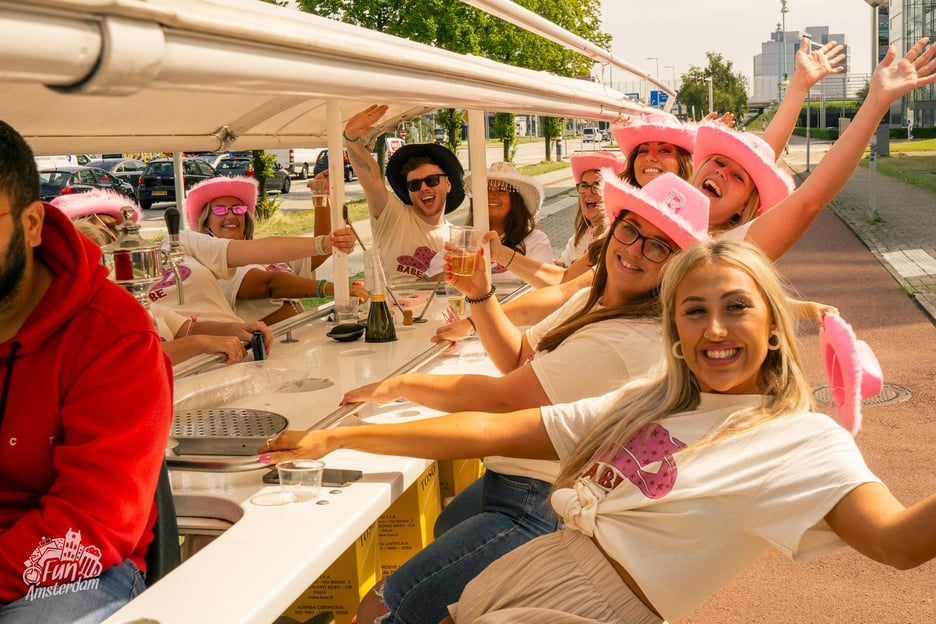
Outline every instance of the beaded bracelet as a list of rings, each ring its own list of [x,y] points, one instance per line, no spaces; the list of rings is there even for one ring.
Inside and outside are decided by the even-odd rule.
[[[465,295],[465,301],[470,304],[475,304],[482,303],[486,301],[492,297],[495,293],[496,287],[492,284],[490,291],[486,294],[478,298],[473,299]]]
[[[512,263],[517,253],[516,249],[512,250],[512,256],[504,267],[506,270]]]
[[[314,247],[315,255],[320,256],[326,255],[329,253],[325,247],[325,236],[316,236],[314,239]]]
[[[316,293],[316,297],[320,298],[324,297],[324,287],[328,280],[320,279],[317,284]]]
[[[353,138],[353,139],[349,137],[348,136],[344,130],[342,132],[343,139],[348,142],[351,143],[360,141],[361,137]]]

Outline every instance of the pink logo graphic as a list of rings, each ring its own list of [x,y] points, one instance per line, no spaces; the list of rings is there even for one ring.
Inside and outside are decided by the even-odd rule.
[[[398,266],[396,267],[397,272],[420,276],[429,268],[429,263],[436,253],[426,246],[419,246],[412,256],[405,255],[397,257]]]
[[[598,485],[608,491],[615,489],[626,479],[638,487],[645,496],[652,499],[658,499],[667,495],[674,487],[677,476],[677,466],[672,454],[687,445],[672,436],[660,424],[652,423],[637,431],[624,447],[616,445],[603,453],[583,476],[589,478]]]
[[[23,574],[24,583],[32,587],[73,583],[98,576],[102,572],[101,551],[95,546],[82,544],[80,531],[69,530],[64,538],[44,539],[24,563],[26,567]]]
[[[170,270],[163,268],[162,271],[162,279],[151,287],[151,290],[156,290],[166,288],[171,286],[175,286],[175,280],[174,273]],[[184,265],[179,265],[179,272],[183,282],[191,275],[191,269]]]

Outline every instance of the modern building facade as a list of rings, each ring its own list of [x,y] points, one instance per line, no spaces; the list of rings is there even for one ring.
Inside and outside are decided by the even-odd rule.
[[[936,3],[931,0],[883,0],[876,8],[878,14],[877,44],[877,52],[879,60],[886,52],[888,44],[894,44],[899,54],[905,53],[908,46],[925,36],[930,37],[931,43],[936,37]],[[911,119],[914,127],[936,126],[936,87],[929,85],[906,96],[892,106],[889,118],[890,125],[907,125]]]
[[[783,31],[779,28],[772,33],[770,40],[761,44],[762,52],[754,57],[754,66],[751,103],[768,104],[778,102],[787,82],[794,71],[795,55],[800,45],[802,34],[799,30]],[[846,46],[845,72],[824,78],[813,90],[817,97],[829,99],[841,99],[856,90],[850,86],[850,59],[846,36],[839,33],[829,33],[829,28],[825,26],[806,27],[806,32],[811,38],[814,46],[821,46],[833,40]]]

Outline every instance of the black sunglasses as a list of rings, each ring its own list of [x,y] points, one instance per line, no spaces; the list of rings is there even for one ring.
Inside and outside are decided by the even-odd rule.
[[[421,179],[406,180],[406,188],[411,192],[417,192],[421,189],[423,182],[428,188],[433,188],[439,185],[442,177],[448,177],[447,174],[433,174]]]
[[[641,246],[641,253],[648,260],[655,263],[663,263],[674,251],[669,245],[658,239],[644,236],[640,234],[634,226],[625,221],[617,220],[612,227],[612,235],[618,242],[626,246],[630,246],[638,240],[642,241]]]

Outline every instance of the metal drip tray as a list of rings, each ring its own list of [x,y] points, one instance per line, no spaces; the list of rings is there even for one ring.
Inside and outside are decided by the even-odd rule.
[[[177,455],[256,455],[258,448],[264,445],[268,438],[277,434],[286,429],[288,422],[282,415],[262,410],[238,408],[207,408],[203,409],[176,411],[173,418],[170,436],[179,443],[174,450]]]

